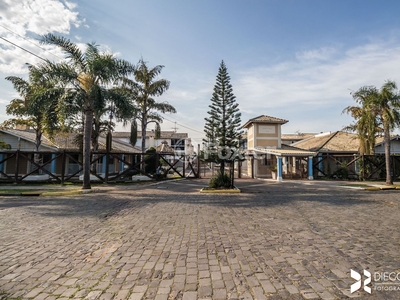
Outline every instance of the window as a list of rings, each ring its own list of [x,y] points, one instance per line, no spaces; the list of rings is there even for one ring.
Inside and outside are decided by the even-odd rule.
[[[175,150],[183,150],[181,151],[185,150],[185,140],[183,139],[171,139],[171,147]]]

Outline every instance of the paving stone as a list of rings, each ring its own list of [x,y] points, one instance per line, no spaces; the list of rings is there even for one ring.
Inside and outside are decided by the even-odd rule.
[[[198,289],[198,294],[200,298],[205,297],[211,297],[212,295],[212,287],[210,286],[200,286]]]
[[[213,299],[226,299],[227,294],[225,289],[214,289],[213,292]]]
[[[183,295],[182,300],[197,300],[197,292],[187,292],[183,293]]]
[[[92,300],[99,299],[99,298],[102,293],[102,291],[91,291],[85,298],[85,299],[90,300]]]
[[[260,287],[253,287],[252,289],[254,296],[255,299],[260,300],[267,300],[267,298],[264,293],[262,288]]]
[[[299,293],[298,289],[293,285],[285,285],[286,290],[291,294],[295,294]]]
[[[25,297],[28,298],[33,298],[39,294],[39,293],[43,291],[43,288],[36,288],[34,289],[27,294],[23,296]]]
[[[127,299],[130,292],[128,291],[130,290],[120,290],[117,294],[114,299],[116,300],[120,300]]]
[[[0,289],[11,298],[31,296],[36,300],[61,298],[126,299],[130,298],[166,299],[226,297],[223,299],[249,299],[266,297],[270,299],[339,299],[348,297],[363,298],[363,292],[350,294],[349,289],[354,280],[350,278],[350,270],[399,270],[400,266],[398,259],[400,232],[393,231],[393,224],[397,224],[400,211],[398,194],[386,191],[371,193],[334,187],[336,182],[285,182],[279,183],[239,178],[236,183],[243,186],[246,192],[240,195],[221,195],[217,197],[198,193],[199,186],[207,180],[189,180],[163,183],[160,190],[156,186],[108,187],[109,192],[102,194],[90,194],[50,199],[23,197],[0,197]],[[389,299],[386,294],[374,291],[377,299]]]

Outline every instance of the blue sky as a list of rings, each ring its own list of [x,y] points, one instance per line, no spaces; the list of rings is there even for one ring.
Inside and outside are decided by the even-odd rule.
[[[170,89],[159,100],[169,102],[177,108],[178,114],[166,115],[166,119],[177,122],[178,131],[187,131],[195,139],[200,139],[219,65],[222,59],[227,65],[234,91],[242,113],[242,124],[251,118],[264,114],[290,120],[282,129],[283,133],[335,131],[351,123],[351,117],[341,114],[343,108],[354,103],[350,93],[364,85],[374,85],[379,87],[388,79],[400,82],[400,32],[400,1],[284,1],[240,1],[236,0],[168,1],[121,1],[89,0],[78,1],[46,0],[5,0],[0,6],[0,36],[28,49],[40,56],[56,60],[63,55],[56,49],[45,45],[46,52],[31,43],[37,43],[38,36],[49,32],[65,36],[78,43],[96,42],[106,49],[135,64],[142,57],[152,66],[160,64],[165,66],[161,76],[171,81]],[[3,78],[10,75],[26,76],[25,62],[34,63],[39,60],[0,39],[0,122],[7,118],[4,107],[16,96],[11,84]],[[172,130],[175,124],[165,120],[162,130]]]

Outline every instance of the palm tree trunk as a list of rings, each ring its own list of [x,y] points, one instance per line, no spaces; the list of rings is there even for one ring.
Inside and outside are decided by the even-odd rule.
[[[142,116],[141,132],[142,130],[141,137],[141,150],[142,154],[141,158],[142,162],[141,166],[142,172],[145,172],[145,163],[144,159],[145,157],[144,155],[145,151],[146,133],[146,129],[147,121],[146,116],[144,113]]]
[[[90,178],[90,167],[91,145],[91,138],[93,119],[93,112],[91,109],[87,109],[85,112],[84,136],[83,149],[83,185],[82,189],[91,189]]]
[[[98,143],[100,129],[100,125],[96,118],[96,120],[94,122],[94,130],[92,131],[91,142],[92,146],[92,150],[93,152],[97,152],[99,148],[99,141]],[[96,161],[91,167],[93,173],[97,173],[97,164],[98,164],[97,160],[98,156],[97,154],[93,154],[93,161]]]
[[[385,151],[385,155],[386,175],[386,185],[392,185],[393,183],[392,177],[391,175],[390,156],[390,130],[388,125],[386,124],[385,123],[384,130],[384,139]]]
[[[34,162],[39,165],[40,165],[40,158],[39,149],[40,151],[41,141],[42,133],[38,128],[36,131],[35,147],[34,160]],[[40,173],[40,170],[38,170],[37,173]]]

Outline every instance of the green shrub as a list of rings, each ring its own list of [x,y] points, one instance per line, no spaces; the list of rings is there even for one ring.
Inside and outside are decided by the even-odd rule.
[[[220,187],[230,188],[231,186],[231,179],[229,175],[224,173],[218,172],[218,174],[210,179],[209,186],[211,188],[222,188]]]

